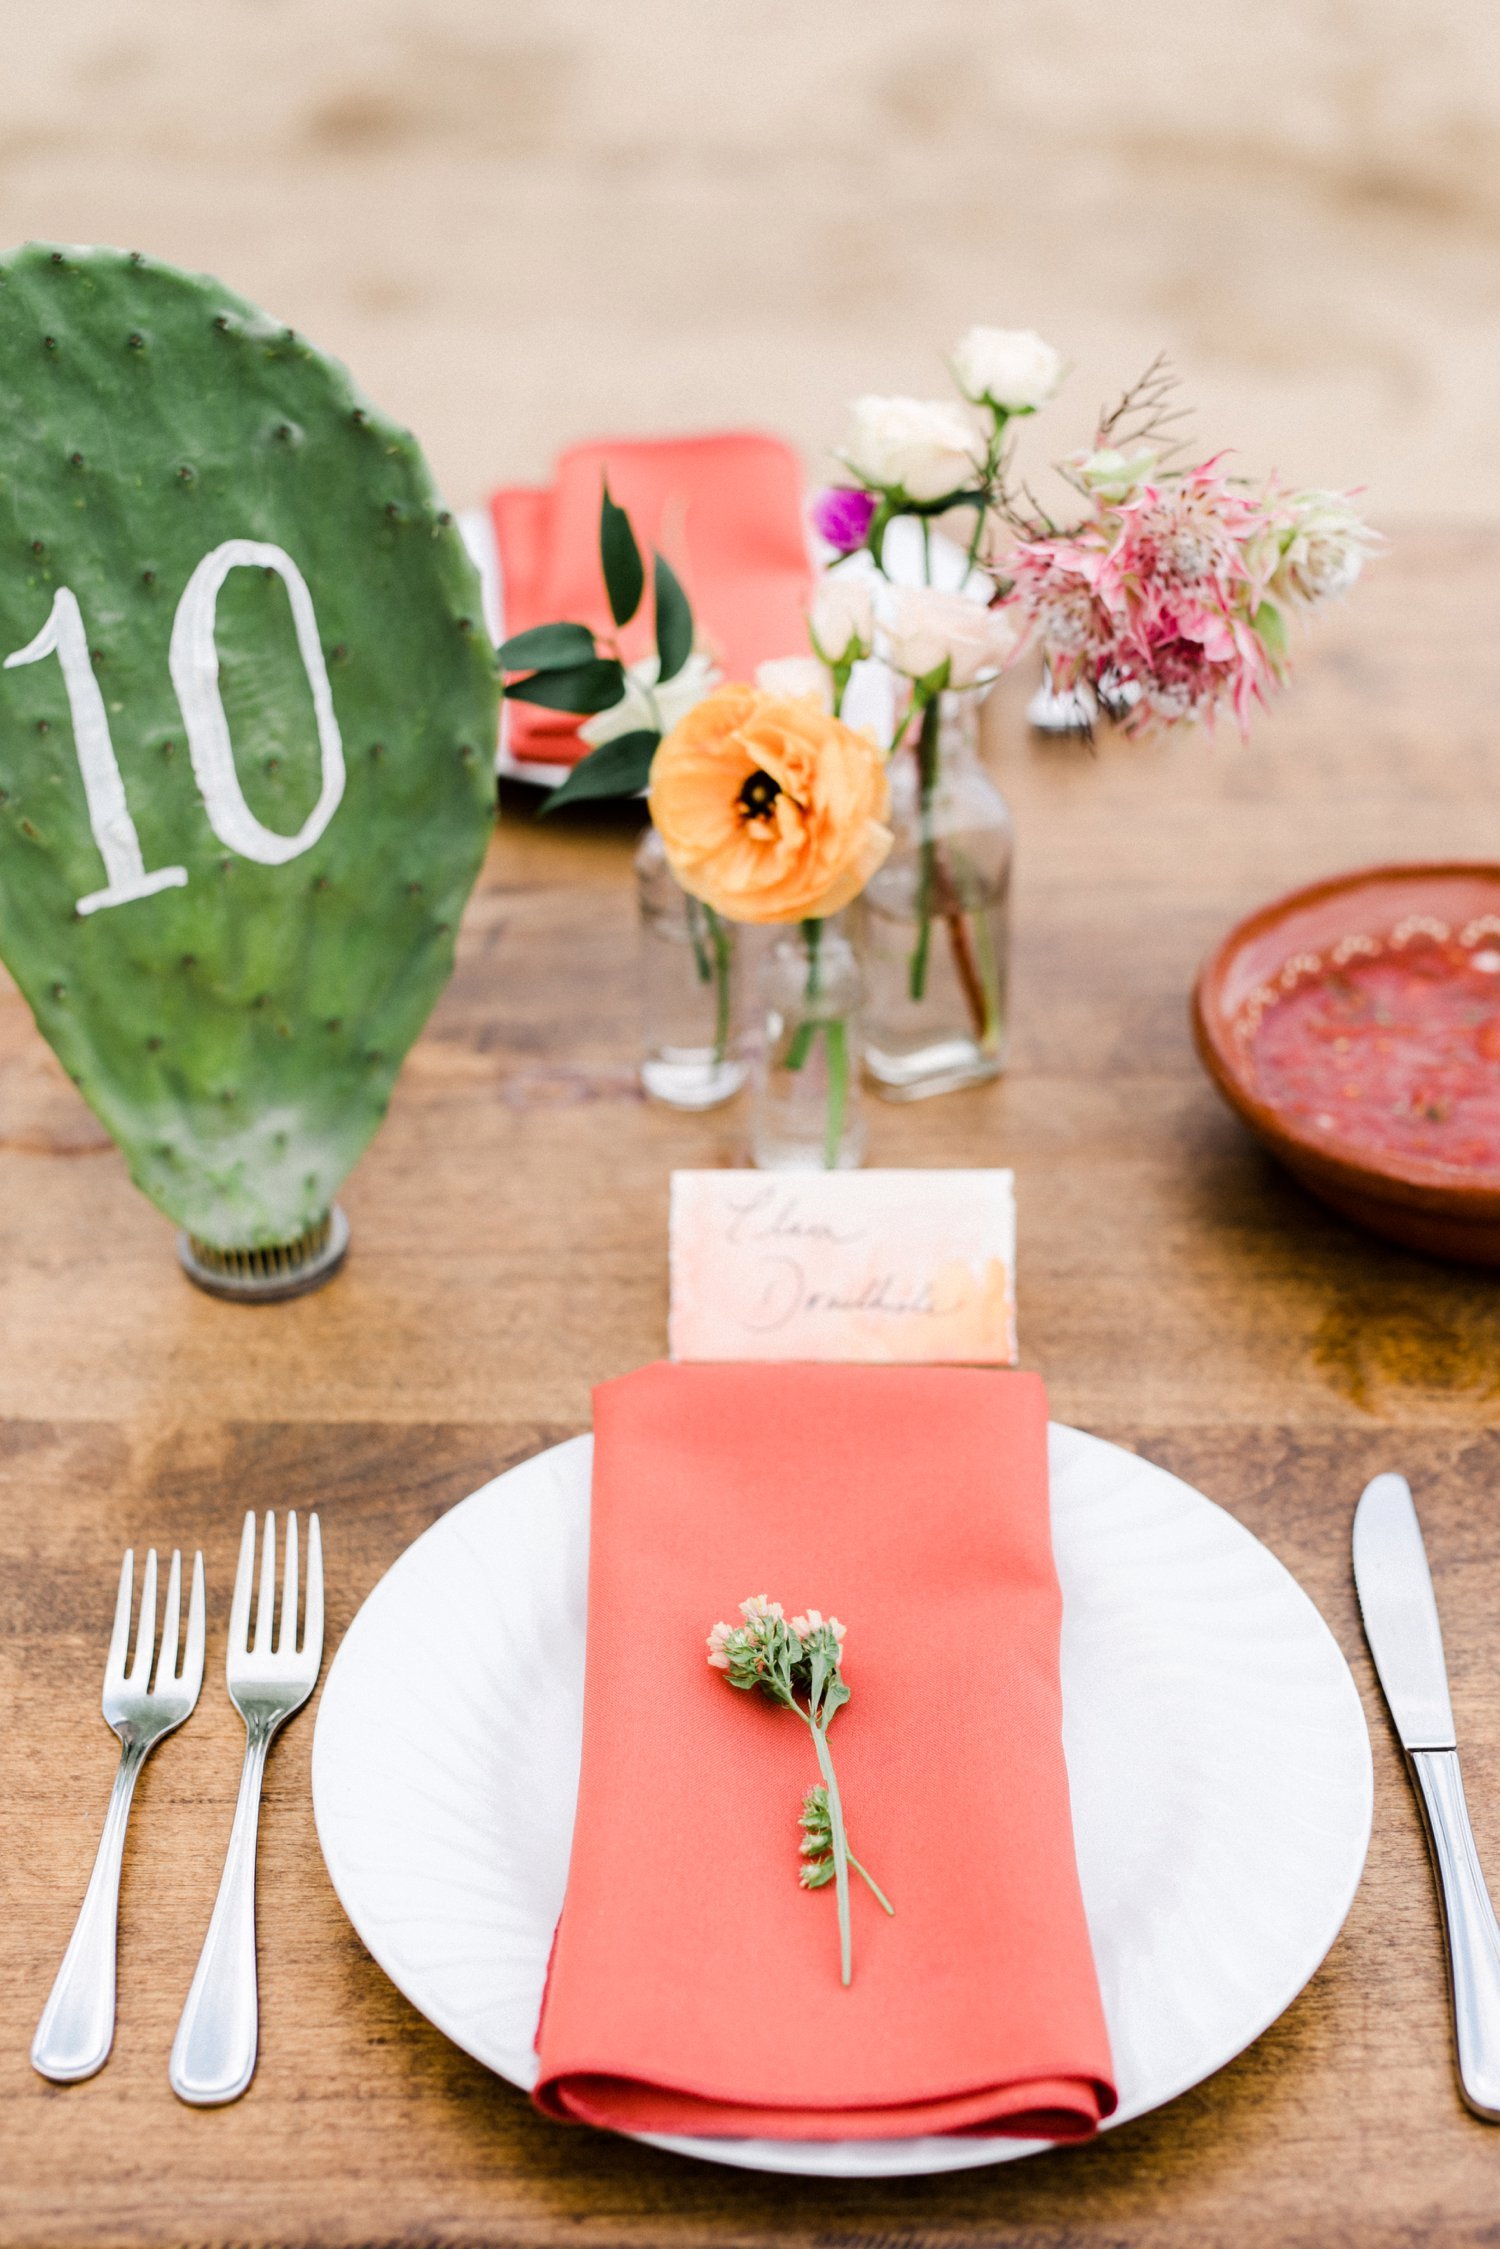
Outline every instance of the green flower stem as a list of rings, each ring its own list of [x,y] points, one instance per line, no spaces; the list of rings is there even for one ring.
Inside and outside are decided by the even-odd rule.
[[[816,1873],[810,1883],[806,1867],[801,1878],[806,1887],[819,1887],[832,1876],[831,1856],[832,1852],[831,1823],[826,1788],[820,1787],[806,1792],[803,1818],[798,1822],[808,1839],[802,1846],[803,1857],[810,1858]],[[872,1875],[849,1846],[848,1853],[850,1867],[860,1876],[884,1911],[893,1918],[895,1910]]]
[[[977,1041],[987,1048],[998,1035],[998,974],[981,906],[971,917],[947,867],[942,864],[934,824],[934,802],[940,767],[941,713],[937,693],[922,704],[916,748],[919,776],[919,873],[917,907],[918,928],[909,965],[909,997],[919,1003],[926,994],[933,918],[940,911],[948,927],[957,976],[965,996]],[[975,963],[968,922],[974,919],[980,947],[988,956],[988,977]]]
[[[937,863],[936,846],[933,824],[933,804],[939,767],[940,704],[935,694],[922,707],[916,749],[918,762],[920,838],[919,842],[918,931],[909,966],[909,997],[916,1003],[925,997]]]
[[[860,1875],[880,1905],[889,1916],[895,1917],[895,1910],[883,1891],[873,1877],[851,1850],[847,1854],[850,1867]]]
[[[729,1042],[732,990],[733,939],[722,917],[713,908],[685,893],[686,922],[699,982],[715,984],[715,1026],[714,1061],[716,1066],[724,1062]]]
[[[712,907],[705,905],[704,912],[713,948],[716,995],[714,1061],[717,1067],[724,1062],[728,1050],[731,1022],[733,939],[722,917]]]
[[[979,958],[979,971],[984,1003],[984,1022],[981,1042],[988,1051],[998,1045],[1001,1030],[1000,1011],[999,969],[987,912],[982,904],[974,910],[972,917]]]
[[[828,1092],[825,1128],[824,1168],[831,1170],[837,1167],[847,1102],[848,1070],[847,1027],[841,1017],[826,1023],[825,1032],[828,1078]]]
[[[807,919],[801,925],[808,958],[808,978],[804,996],[809,1003],[815,1001],[821,994],[821,948],[822,922],[818,919]],[[789,1046],[782,1066],[791,1071],[798,1071],[805,1065],[819,1026],[809,1017],[799,1025]]]
[[[909,964],[909,997],[915,1002],[920,1002],[925,996],[927,969],[930,950],[931,921],[927,887],[928,878],[925,867],[919,896],[919,914],[918,933]]]
[[[842,1018],[820,1023],[810,1014],[797,1026],[781,1066],[792,1072],[804,1068],[820,1029],[824,1033],[829,1083],[824,1142],[824,1168],[836,1169],[847,1107],[849,1074],[847,1028]],[[807,919],[801,924],[808,957],[808,974],[804,997],[809,1009],[822,993],[822,919]]]
[[[879,571],[884,575],[883,552],[885,533],[890,523],[900,511],[890,494],[881,494],[866,536],[865,545]]]
[[[975,566],[1000,467],[1006,426],[1009,416],[1005,409],[992,406],[993,426],[987,449],[982,494],[975,507],[975,522],[966,554],[964,582]]]
[[[852,1940],[848,1874],[849,1862],[842,1810],[835,1773],[823,1729],[812,1719],[807,1718],[824,1784],[827,1789],[835,1873],[835,1889],[840,1941],[841,1982],[847,1988],[852,1980]]]
[[[997,1042],[999,1013],[998,972],[982,900],[983,885],[960,851],[952,846],[952,864],[945,862],[935,847],[935,875],[938,904],[948,929],[957,978],[967,1006],[976,1042],[987,1051]],[[969,908],[964,901],[971,897],[980,902]],[[976,962],[976,941],[981,960]]]
[[[710,981],[713,971],[709,952],[704,942],[698,916],[710,912],[689,893],[685,893],[686,924],[700,982],[706,983]]]

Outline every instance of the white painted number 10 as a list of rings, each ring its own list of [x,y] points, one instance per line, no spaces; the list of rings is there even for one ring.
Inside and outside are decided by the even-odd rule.
[[[347,773],[310,591],[294,560],[275,544],[238,539],[224,542],[203,557],[188,582],[175,613],[167,659],[187,738],[193,773],[209,824],[222,843],[238,855],[263,864],[280,865],[309,850],[325,830],[342,797]],[[241,788],[220,687],[215,631],[218,594],[231,569],[251,566],[276,572],[286,588],[299,652],[311,691],[320,752],[320,796],[302,826],[291,836],[269,829],[253,814]],[[58,588],[46,623],[31,642],[5,659],[6,670],[57,656],[65,685],[92,833],[104,863],[107,885],[77,900],[82,916],[188,883],[187,870],[179,865],[147,872],[129,807],[77,598],[67,586]]]

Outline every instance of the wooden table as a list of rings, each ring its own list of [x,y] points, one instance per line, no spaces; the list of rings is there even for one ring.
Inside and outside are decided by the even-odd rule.
[[[344,1276],[314,1299],[256,1312],[209,1301],[178,1276],[169,1227],[140,1197],[10,993],[0,1009],[0,2240],[7,2244],[801,2243],[817,2249],[980,2242],[1309,2249],[1500,2240],[1500,2133],[1469,2118],[1454,2093],[1438,1920],[1418,1824],[1359,1632],[1347,1564],[1351,1506],[1367,1475],[1394,1465],[1412,1476],[1430,1537],[1479,1844],[1500,1874],[1500,1281],[1385,1249],[1322,1212],[1265,1162],[1209,1092],[1189,1049],[1185,999],[1198,958],[1239,911],[1314,874],[1382,857],[1469,855],[1500,847],[1500,535],[1408,533],[1307,650],[1298,686],[1252,742],[1044,746],[1024,734],[1019,681],[997,703],[993,750],[1020,827],[1013,1071],[999,1088],[904,1110],[873,1105],[873,1162],[1015,1164],[1020,1185],[1022,1354],[1047,1377],[1056,1415],[1133,1446],[1204,1488],[1262,1536],[1316,1598],[1355,1668],[1372,1727],[1378,1782],[1370,1868],[1341,1940],[1302,1998],[1245,2056],[1170,2106],[1079,2151],[928,2182],[822,2184],[757,2180],[549,2123],[430,2028],[388,1985],[341,1916],[317,1854],[307,1787],[312,1721],[297,1721],[272,1756],[262,1832],[262,2054],[251,2095],[229,2111],[188,2112],[168,2092],[165,2061],[216,1883],[238,1771],[241,1732],[219,1686],[225,1612],[243,1509],[320,1505],[327,1531],[330,1647],[392,1558],[439,1512],[507,1464],[586,1425],[590,1384],[663,1351],[667,1177],[674,1165],[736,1161],[744,1117],[681,1118],[646,1106],[633,1079],[634,960],[627,814],[536,825],[512,803],[465,925],[460,971],[403,1075],[387,1126],[346,1190],[355,1246]],[[204,1547],[210,1590],[210,1677],[192,1725],[145,1770],[124,1871],[118,2040],[108,2070],[85,2087],[57,2090],[32,2075],[26,2051],[90,1866],[115,1752],[96,1705],[118,1556],[127,1542]]]

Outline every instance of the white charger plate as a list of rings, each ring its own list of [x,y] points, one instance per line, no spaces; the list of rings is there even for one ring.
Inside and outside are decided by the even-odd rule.
[[[1228,2062],[1284,2011],[1326,1956],[1357,1890],[1371,1829],[1372,1773],[1368,1734],[1353,1677],[1319,1613],[1282,1565],[1237,1521],[1179,1479],[1107,1443],[1054,1423],[1049,1434],[1054,1543],[1063,1592],[1064,1731],[1081,1882],[1113,2050],[1122,2123],[1170,2099]],[[531,1458],[453,1507],[403,1554],[366,1600],[340,1646],[325,1683],[313,1745],[312,1786],[319,1840],[337,1893],[368,1950],[405,1996],[454,2042],[522,2089],[535,2082],[534,2031],[568,1864],[580,1752],[592,1439],[583,1436]],[[934,2173],[1012,2160],[1051,2142],[943,2137],[828,2143],[642,2135],[679,2153],[762,2170],[847,2177]]]

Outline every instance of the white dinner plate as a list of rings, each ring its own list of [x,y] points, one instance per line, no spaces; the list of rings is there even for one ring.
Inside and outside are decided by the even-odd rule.
[[[1049,1435],[1054,1543],[1063,1592],[1064,1730],[1082,1888],[1113,2050],[1122,2123],[1170,2099],[1231,2060],[1283,2012],[1323,1960],[1353,1900],[1368,1845],[1373,1790],[1369,1738],[1352,1674],[1316,1609],[1276,1558],[1231,1516],[1167,1472],[1100,1440],[1054,1424]],[[592,1438],[582,1436],[529,1459],[451,1509],[402,1555],[365,1601],[333,1659],[318,1712],[311,1777],[319,1838],[337,1894],[372,1956],[418,2009],[461,2047],[522,2089],[535,2081],[534,2029],[567,1871],[580,1751]],[[652,2144],[742,2167],[807,2174],[877,2176],[957,2170],[1032,2154],[1049,2142],[944,2137],[828,2143],[651,2136]]]

